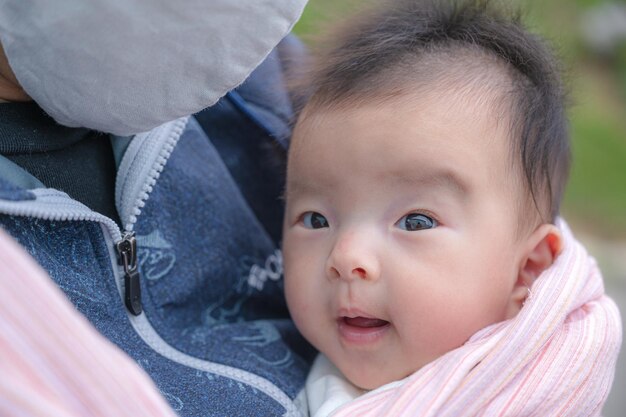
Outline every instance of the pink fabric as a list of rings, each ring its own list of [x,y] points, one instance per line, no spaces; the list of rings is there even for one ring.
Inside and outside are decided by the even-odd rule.
[[[150,379],[131,359],[97,332],[84,317],[79,314],[41,268],[10,238],[0,229],[0,415],[4,417],[23,416],[69,417],[102,416],[175,416]]]
[[[619,312],[613,301],[605,296],[602,278],[595,262],[574,238],[565,224],[561,221],[560,226],[564,234],[565,246],[552,267],[541,275],[532,287],[530,296],[516,318],[488,327],[472,337],[465,345],[443,356],[404,380],[400,385],[373,391],[338,409],[332,416],[598,416],[612,384],[622,335]]]

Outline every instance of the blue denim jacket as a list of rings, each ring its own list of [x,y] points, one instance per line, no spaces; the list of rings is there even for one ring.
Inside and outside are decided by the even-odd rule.
[[[116,203],[123,225],[123,230],[113,221],[54,189],[24,187],[28,183],[0,177],[0,225],[13,235],[46,270],[82,314],[86,316],[100,332],[134,358],[153,379],[164,397],[181,416],[301,416],[298,398],[314,353],[299,335],[289,318],[283,296],[282,257],[278,245],[282,205],[276,198],[283,184],[263,154],[286,143],[292,110],[289,98],[283,86],[279,51],[274,51],[240,88],[230,93],[214,106],[194,116],[170,122],[150,132],[133,137],[116,139],[125,149],[117,170]],[[138,286],[142,299],[134,298]]]

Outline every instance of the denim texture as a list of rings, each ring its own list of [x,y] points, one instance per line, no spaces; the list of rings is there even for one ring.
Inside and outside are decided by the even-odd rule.
[[[292,397],[296,395],[307,372],[307,350],[294,349],[305,345],[289,320],[283,293],[282,264],[278,260],[266,266],[266,261],[276,254],[277,248],[249,207],[216,150],[207,140],[199,125],[192,118],[178,143],[135,225],[142,277],[144,309],[152,324],[169,344],[186,353],[212,361],[245,369],[270,380]],[[255,271],[264,270],[267,277],[261,284]]]
[[[248,165],[258,173],[234,176],[230,173],[248,170],[247,162],[259,143],[272,143],[273,138],[235,107],[222,103],[204,111],[204,126],[191,118],[133,225],[137,238],[144,313],[154,329],[167,344],[193,357],[243,370],[262,377],[293,400],[301,390],[315,352],[300,336],[289,318],[283,296],[282,257],[278,248],[278,232],[283,206],[276,202],[282,181],[274,165],[267,165],[271,173],[263,172],[263,162]],[[234,379],[186,366],[168,359],[152,349],[133,328],[115,282],[116,259],[111,259],[111,238],[101,224],[91,221],[57,221],[0,213],[0,225],[16,238],[44,268],[82,314],[86,316],[102,334],[133,357],[153,379],[164,396],[181,416],[275,416],[284,414],[286,410],[280,403],[254,386]],[[256,100],[262,101],[262,91],[277,88],[274,83],[264,84],[265,77],[254,76],[239,89],[243,98],[248,87],[254,89]],[[0,180],[0,199],[15,200],[33,198],[31,193]],[[270,97],[265,104],[269,108],[276,107],[277,121],[290,112],[290,107]],[[244,150],[223,146],[231,135],[251,146]],[[274,204],[275,210],[257,212],[264,203],[253,201],[256,197]],[[260,183],[261,195],[254,186],[253,179],[262,180],[265,175],[272,184]],[[230,120],[223,130],[210,120]],[[221,145],[220,149],[213,145],[213,135]],[[273,65],[273,71],[280,71],[280,65]],[[268,59],[277,60],[275,51]]]

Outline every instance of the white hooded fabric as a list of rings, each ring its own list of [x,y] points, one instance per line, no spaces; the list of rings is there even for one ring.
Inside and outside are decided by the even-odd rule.
[[[168,121],[194,113],[213,104],[227,92],[241,83],[291,29],[303,10],[307,0],[0,0],[0,39],[10,65],[23,88],[43,109],[59,123],[71,127],[84,127],[119,135],[129,135],[149,130]]]

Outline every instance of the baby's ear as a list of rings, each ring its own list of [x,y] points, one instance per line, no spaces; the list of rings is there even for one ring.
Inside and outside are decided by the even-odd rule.
[[[549,224],[542,224],[521,244],[522,255],[519,267],[517,279],[512,292],[507,314],[507,318],[512,318],[518,313],[528,295],[528,292],[535,280],[539,277],[541,273],[552,265],[555,259],[562,249],[562,236],[560,231],[555,225]]]

